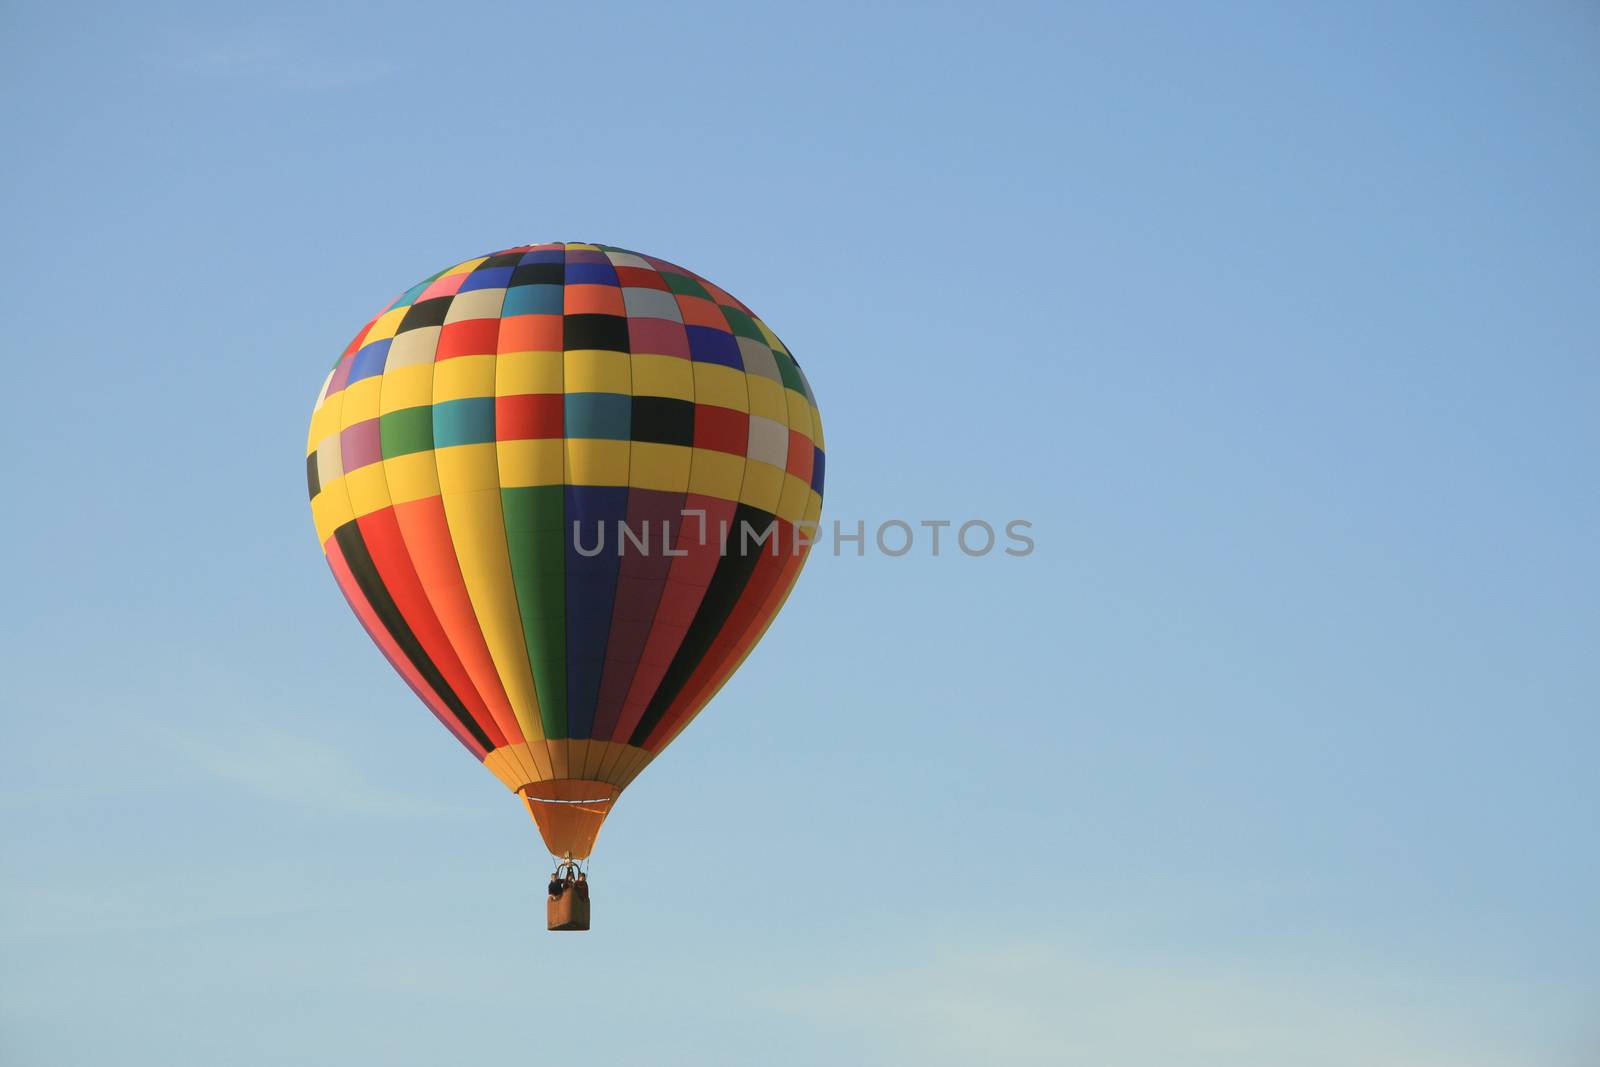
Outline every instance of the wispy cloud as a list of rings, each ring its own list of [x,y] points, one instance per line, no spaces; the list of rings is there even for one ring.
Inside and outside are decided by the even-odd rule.
[[[43,941],[137,931],[169,931],[210,925],[226,927],[247,920],[305,913],[326,906],[325,896],[309,878],[288,873],[276,865],[247,870],[208,870],[203,878],[173,878],[166,872],[156,877],[74,881],[57,879],[44,882],[15,881],[0,888],[0,941]]]
[[[448,814],[450,810],[418,801],[415,795],[370,781],[344,753],[311,739],[240,716],[230,721],[228,733],[208,734],[164,728],[163,732],[180,755],[190,764],[217,781],[276,803],[352,815],[422,816]]]
[[[1195,958],[1130,960],[1093,957],[1056,942],[949,950],[911,967],[826,979],[783,991],[765,1006],[849,1037],[868,1053],[863,1062],[915,1063],[922,1067],[975,1063],[1042,1064],[1082,1063],[1102,1067],[1349,1067],[1526,1067],[1530,1032],[1548,1031],[1534,1041],[1557,1042],[1557,1010],[1539,1018],[1533,991],[1465,989],[1435,975],[1349,974],[1316,966],[1292,973],[1247,963]]]
[[[395,71],[395,64],[361,49],[342,49],[318,32],[313,22],[280,18],[261,18],[225,27],[199,28],[186,27],[173,32],[155,59],[165,65],[193,75],[254,81],[287,90],[314,91],[345,88],[377,82]]]

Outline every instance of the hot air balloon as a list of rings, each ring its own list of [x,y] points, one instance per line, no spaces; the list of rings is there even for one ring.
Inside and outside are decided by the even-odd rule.
[[[811,387],[787,347],[744,304],[704,278],[661,259],[601,244],[554,243],[521,246],[463,261],[411,287],[360,330],[343,352],[319,392],[307,440],[307,479],[317,536],[336,582],[370,637],[423,702],[464,747],[525,804],[558,866],[551,888],[551,928],[587,928],[587,884],[580,869],[622,791],[693,720],[758,642],[796,582],[821,508],[824,466],[822,426]],[[582,891],[582,919],[555,916],[560,887]]]

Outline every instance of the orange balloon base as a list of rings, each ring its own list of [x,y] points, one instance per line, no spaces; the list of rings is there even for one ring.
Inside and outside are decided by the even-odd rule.
[[[620,793],[620,789],[607,783],[580,779],[556,779],[526,784],[518,792],[526,804],[551,854],[559,858],[577,860],[587,859],[593,850],[597,835]]]

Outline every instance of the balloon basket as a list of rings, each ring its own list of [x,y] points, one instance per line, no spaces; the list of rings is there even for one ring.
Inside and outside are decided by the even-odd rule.
[[[586,931],[590,929],[590,898],[586,874],[568,859],[559,864],[549,883],[547,902],[547,930],[552,931]]]

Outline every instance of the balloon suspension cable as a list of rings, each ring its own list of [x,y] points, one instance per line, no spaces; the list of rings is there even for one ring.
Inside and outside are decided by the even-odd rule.
[[[556,880],[577,881],[586,881],[588,872],[587,865],[585,861],[573,857],[568,853],[561,857],[551,857],[556,860],[552,878]]]

